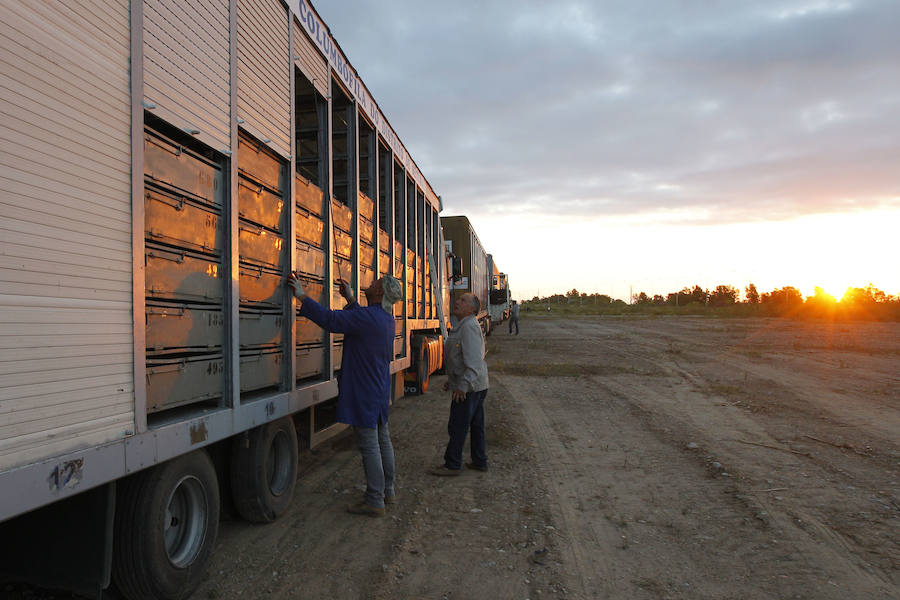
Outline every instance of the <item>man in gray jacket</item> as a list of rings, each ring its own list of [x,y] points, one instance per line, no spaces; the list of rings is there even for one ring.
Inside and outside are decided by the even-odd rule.
[[[484,402],[488,388],[488,374],[485,360],[485,346],[481,328],[475,317],[480,309],[480,301],[472,293],[466,293],[457,298],[454,305],[454,315],[457,321],[449,336],[446,352],[448,380],[443,389],[453,391],[448,424],[449,441],[444,456],[444,464],[431,470],[432,474],[443,476],[459,475],[462,468],[462,453],[467,434],[471,428],[471,463],[467,463],[467,467],[482,471],[488,470],[485,435]]]

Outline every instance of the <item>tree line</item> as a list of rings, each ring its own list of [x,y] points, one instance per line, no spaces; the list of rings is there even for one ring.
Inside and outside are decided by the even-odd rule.
[[[632,295],[630,304],[600,293],[586,294],[574,288],[565,293],[542,297],[536,296],[522,304],[525,309],[553,310],[553,307],[563,308],[565,312],[650,312],[654,313],[679,312],[699,313],[711,311],[738,316],[793,316],[866,318],[900,320],[900,297],[887,294],[870,283],[865,287],[849,287],[839,301],[817,286],[812,296],[804,296],[796,287],[788,286],[761,293],[755,284],[749,283],[742,292],[731,285],[718,285],[710,290],[697,285],[666,294],[650,295],[642,291]]]

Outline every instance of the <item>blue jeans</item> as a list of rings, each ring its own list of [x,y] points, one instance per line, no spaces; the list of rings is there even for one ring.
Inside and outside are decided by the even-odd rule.
[[[448,430],[450,439],[444,455],[445,466],[449,469],[461,470],[463,449],[468,432],[471,428],[470,454],[472,464],[478,467],[487,467],[484,408],[484,401],[488,390],[484,390],[476,392],[467,392],[464,402],[451,402]]]
[[[387,421],[383,423],[379,420],[377,428],[354,427],[358,447],[362,456],[363,467],[366,476],[367,486],[364,503],[374,507],[383,508],[385,496],[394,496],[395,459]]]
[[[520,334],[519,333],[519,330],[518,317],[511,317],[509,323],[509,333],[512,334],[513,326],[514,325],[515,325],[516,335]]]

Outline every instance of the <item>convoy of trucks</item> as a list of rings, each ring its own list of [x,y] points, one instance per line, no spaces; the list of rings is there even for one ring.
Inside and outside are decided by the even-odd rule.
[[[345,429],[334,421],[343,336],[328,334],[304,318],[284,282],[295,271],[311,298],[336,309],[342,306],[337,280],[347,279],[357,293],[388,273],[403,282],[404,299],[395,306],[396,333],[391,364],[392,398],[427,390],[430,375],[441,368],[452,297],[466,289],[483,302],[479,318],[490,332],[493,268],[466,217],[440,218],[442,204],[308,0],[211,0],[188,4],[173,0],[91,0],[79,3],[1,3],[0,8],[0,75],[3,100],[0,110],[0,388],[0,575],[97,596],[113,579],[124,598],[185,598],[198,585],[215,541],[221,504],[227,495],[239,516],[258,523],[276,520],[291,503],[300,447],[312,447]]]

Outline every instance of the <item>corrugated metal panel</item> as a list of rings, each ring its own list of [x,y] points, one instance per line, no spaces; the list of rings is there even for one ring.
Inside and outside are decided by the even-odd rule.
[[[242,126],[259,138],[283,155],[290,155],[290,113],[291,109],[290,86],[291,68],[288,12],[279,0],[238,0],[238,116],[246,121]]]
[[[144,0],[144,18],[143,48],[144,56],[144,100],[156,106],[150,110],[166,120],[182,128],[199,130],[198,138],[218,149],[230,147],[230,131],[229,0],[202,0],[185,3],[178,0]]]
[[[303,74],[310,80],[317,91],[324,97],[328,97],[329,87],[328,66],[326,60],[316,49],[313,43],[307,36],[304,29],[294,20],[294,61]]]
[[[129,58],[129,1],[112,2],[83,2],[76,8],[63,3],[0,3],[0,128],[0,471],[122,437],[134,429],[132,290]]]

